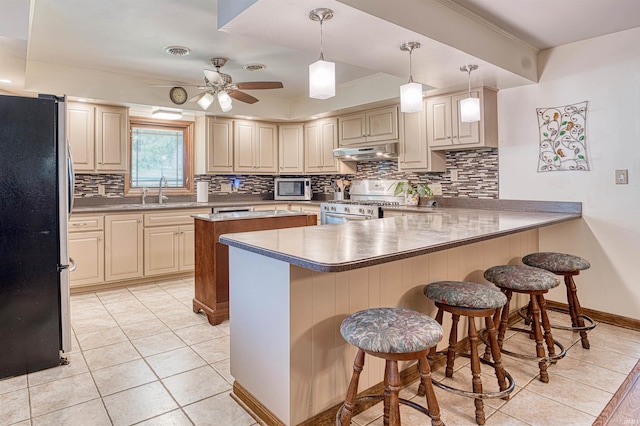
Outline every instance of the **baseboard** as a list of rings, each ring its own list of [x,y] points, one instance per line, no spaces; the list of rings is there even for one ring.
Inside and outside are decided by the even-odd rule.
[[[604,312],[582,307],[583,314],[588,316],[597,322],[601,322],[637,331],[640,331],[640,320],[626,317],[610,313]],[[547,300],[546,303],[549,308],[553,308],[568,309],[568,305],[565,303],[556,302]]]
[[[235,400],[255,419],[260,423],[269,426],[287,426],[282,421],[259,401],[249,392],[236,381],[234,381],[231,396]]]
[[[109,290],[127,287],[131,286],[147,284],[164,281],[175,279],[188,278],[193,278],[193,271],[167,275],[162,275],[147,277],[117,281],[77,286],[73,286],[69,289],[71,294],[79,294],[105,290]]]

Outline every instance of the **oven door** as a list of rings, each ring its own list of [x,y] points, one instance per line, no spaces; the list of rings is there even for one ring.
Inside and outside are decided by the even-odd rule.
[[[323,211],[321,215],[321,225],[330,224],[340,224],[355,221],[369,220],[373,217],[369,215],[361,215],[345,213],[327,212]]]

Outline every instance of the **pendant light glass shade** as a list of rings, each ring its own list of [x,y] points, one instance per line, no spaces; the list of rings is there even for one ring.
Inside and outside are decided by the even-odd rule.
[[[420,47],[420,43],[416,42],[408,42],[402,44],[399,48],[403,51],[408,51],[410,56],[410,72],[409,81],[407,84],[400,86],[400,110],[404,113],[408,113],[421,112],[423,109],[422,94],[422,84],[413,82],[412,73],[412,51],[415,49]]]
[[[422,84],[413,82],[411,82],[404,85],[400,86],[401,108],[401,112],[408,113],[418,112],[422,111],[423,107],[422,96]]]
[[[335,63],[329,62],[324,60],[322,45],[322,25],[325,20],[330,20],[333,16],[333,10],[325,8],[318,8],[309,12],[309,19],[320,22],[320,55],[319,60],[309,66],[309,94],[310,98],[321,99],[327,99],[335,96]]]
[[[460,68],[461,71],[468,73],[468,97],[460,101],[460,121],[469,123],[476,122],[480,121],[480,102],[479,98],[475,98],[471,97],[470,86],[470,75],[472,71],[479,67],[476,65],[468,65]]]
[[[213,103],[214,99],[213,95],[209,94],[211,93],[206,93],[205,95],[200,98],[197,102],[200,107],[204,110],[208,109],[211,104]]]
[[[334,63],[322,60],[319,60],[309,66],[309,97],[317,99],[327,99],[335,96],[335,65]]]

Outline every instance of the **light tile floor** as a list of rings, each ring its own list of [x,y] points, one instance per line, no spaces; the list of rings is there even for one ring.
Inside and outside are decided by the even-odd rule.
[[[233,381],[230,371],[228,320],[215,328],[208,324],[204,315],[192,313],[193,279],[181,279],[153,284],[72,296],[73,351],[69,355],[69,365],[0,381],[0,425],[182,425],[249,426],[258,424],[229,396]],[[507,357],[503,358],[505,366],[515,379],[516,388],[509,401],[491,399],[485,401],[486,425],[591,425],[640,357],[640,333],[600,323],[589,335],[592,349],[586,351],[580,346],[578,333],[554,329],[554,337],[568,349],[567,357],[549,367],[550,384],[539,383],[537,364]],[[436,389],[442,420],[448,425],[475,425],[473,400]],[[471,375],[467,358],[457,358],[454,378],[443,380],[451,385],[471,389]],[[353,425],[382,425],[382,408],[380,404],[353,418]],[[403,426],[423,426],[431,424],[423,415],[403,405],[401,411]],[[514,351],[532,344],[525,335],[511,333],[505,345]],[[495,375],[483,365],[483,383],[486,390],[497,390]],[[415,384],[402,391],[402,398],[420,401]],[[566,316],[551,312],[552,320],[566,321]],[[436,379],[444,379],[443,371],[433,372]]]

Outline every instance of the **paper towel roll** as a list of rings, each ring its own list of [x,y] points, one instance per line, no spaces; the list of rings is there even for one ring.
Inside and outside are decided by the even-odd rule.
[[[209,183],[207,182],[197,182],[197,202],[208,202],[208,191]]]

